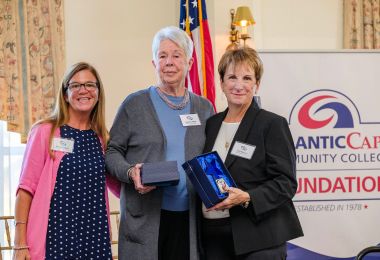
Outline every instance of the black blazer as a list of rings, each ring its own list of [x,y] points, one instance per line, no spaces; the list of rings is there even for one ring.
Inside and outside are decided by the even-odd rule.
[[[285,118],[257,107],[252,103],[244,116],[236,133],[225,161],[226,166],[239,188],[250,194],[251,202],[247,209],[237,206],[230,209],[231,223],[235,250],[238,255],[279,245],[291,239],[303,236],[302,229],[292,201],[297,189],[295,150],[293,141],[288,124]],[[204,152],[211,152],[222,123],[229,109],[217,114],[208,119],[206,126],[206,140]],[[256,146],[255,150],[251,159],[246,159],[235,156],[230,153],[236,141]]]

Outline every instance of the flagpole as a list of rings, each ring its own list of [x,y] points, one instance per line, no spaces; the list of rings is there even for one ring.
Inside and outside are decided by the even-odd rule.
[[[199,19],[200,32],[201,42],[202,62],[202,66],[203,82],[202,81],[203,89],[203,96],[207,97],[207,88],[206,84],[207,80],[206,78],[205,63],[205,52],[204,48],[203,21],[202,4],[202,0],[198,0],[198,5],[199,15],[198,19]]]
[[[186,0],[186,12],[185,27],[186,31],[188,35],[191,35],[189,21],[189,3],[188,1],[190,0]]]

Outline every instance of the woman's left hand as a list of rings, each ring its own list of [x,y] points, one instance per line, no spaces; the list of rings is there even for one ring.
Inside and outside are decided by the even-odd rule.
[[[135,189],[138,193],[142,195],[147,193],[151,191],[157,187],[155,186],[146,186],[142,184],[141,179],[141,170],[142,164],[141,163],[134,165],[130,174],[130,178],[131,178],[135,187]]]
[[[250,194],[238,188],[230,187],[225,187],[224,190],[228,191],[228,196],[226,199],[212,207],[207,210],[207,211],[216,210],[220,210],[229,209],[235,206],[243,204],[245,202],[250,201]]]

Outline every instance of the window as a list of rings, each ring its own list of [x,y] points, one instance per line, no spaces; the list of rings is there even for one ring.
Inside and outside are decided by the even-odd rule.
[[[19,176],[24,152],[25,148],[25,144],[21,144],[21,139],[19,134],[7,131],[7,125],[5,121],[0,121],[0,216],[5,216],[14,215],[15,196],[16,188],[18,184]],[[0,242],[3,246],[4,244],[5,235],[0,235]],[[4,225],[0,225],[0,234],[5,234]],[[5,259],[9,256],[10,252],[8,252],[4,255]],[[13,226],[11,231],[13,234]]]
[[[23,156],[25,148],[25,144],[21,144],[21,139],[19,134],[7,131],[6,126],[6,122],[0,120],[0,170],[2,174],[0,176],[0,183],[2,192],[0,194],[0,215],[13,215],[14,213],[15,194],[20,172]]]

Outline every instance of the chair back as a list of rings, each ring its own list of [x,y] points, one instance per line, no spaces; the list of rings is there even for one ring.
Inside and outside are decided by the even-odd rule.
[[[117,256],[118,248],[118,238],[120,219],[120,212],[118,211],[111,211],[110,214],[110,218],[111,224],[110,222],[111,230],[111,239],[112,255],[112,259],[118,259],[118,254]]]
[[[3,251],[10,251],[13,249],[12,242],[10,227],[10,223],[14,220],[14,217],[12,216],[0,216],[0,228],[3,229],[4,227],[5,235],[5,243],[6,244],[2,245],[0,240],[0,260],[4,259],[3,258]]]

